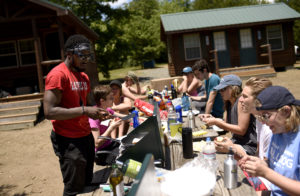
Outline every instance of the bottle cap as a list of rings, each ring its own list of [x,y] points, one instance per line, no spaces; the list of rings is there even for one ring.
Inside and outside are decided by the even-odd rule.
[[[228,154],[230,155],[234,155],[234,153],[232,147],[229,147],[229,151]]]
[[[171,88],[174,88],[173,84],[171,84]]]
[[[208,136],[206,139],[206,142],[210,142],[211,140],[210,136],[209,138]]]

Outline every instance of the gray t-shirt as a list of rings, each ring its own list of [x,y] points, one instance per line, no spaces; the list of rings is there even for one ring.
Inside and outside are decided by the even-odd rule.
[[[248,128],[246,134],[243,136],[235,134],[232,134],[232,141],[234,144],[238,144],[240,145],[246,150],[247,154],[251,155],[255,155],[257,147],[257,140],[256,125],[256,121],[255,117],[251,114],[250,116],[250,120]],[[237,99],[232,108],[230,104],[227,105],[227,106],[226,110],[231,112],[227,112],[227,123],[238,125],[238,100],[240,99]]]

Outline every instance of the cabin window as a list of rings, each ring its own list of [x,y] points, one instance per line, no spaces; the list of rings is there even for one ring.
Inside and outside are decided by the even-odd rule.
[[[251,29],[241,29],[240,32],[240,40],[241,48],[251,48],[253,47],[252,42]]]
[[[0,45],[0,69],[3,68],[15,68],[21,66],[34,65],[35,63],[35,55],[34,44],[32,39],[26,39],[22,40],[18,40],[6,42],[1,42]]]
[[[0,68],[7,68],[16,67],[18,66],[17,55],[16,47],[16,43],[15,41],[11,41],[9,42],[4,42],[0,43]]]
[[[282,30],[281,25],[269,25],[271,26],[267,26],[267,40],[270,45],[271,45],[271,49],[274,51],[275,50],[282,50],[283,48],[283,41]]]
[[[29,40],[18,40],[19,52],[20,65],[22,66],[29,65],[34,65],[36,61],[35,56],[34,43],[32,39],[27,39]]]
[[[222,51],[226,50],[226,46],[225,33],[224,31],[220,32],[215,32],[213,33],[214,41],[214,45],[215,49],[219,50],[217,51]]]
[[[189,35],[184,35],[184,42],[185,56],[185,60],[189,60],[200,59],[201,57],[200,39],[200,38],[199,34],[187,34]]]

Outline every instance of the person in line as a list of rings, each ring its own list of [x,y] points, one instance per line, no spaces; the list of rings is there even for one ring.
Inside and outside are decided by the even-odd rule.
[[[123,83],[122,84],[122,89],[128,88],[126,89],[128,89],[130,93],[138,95],[145,95],[147,91],[148,85],[147,85],[142,88],[141,87],[139,81],[139,79],[133,71],[129,71],[127,75],[126,75]],[[133,87],[134,83],[136,86],[136,88]]]
[[[259,176],[263,177],[271,182],[271,195],[300,195],[300,136],[300,100],[296,100],[294,96],[285,87],[279,86],[270,86],[262,91],[257,97],[258,102],[259,102],[256,109],[259,111],[259,118],[262,122],[267,124],[273,132],[266,160],[261,160],[260,158],[252,156],[244,156],[239,162],[240,167],[252,176]]]
[[[226,139],[222,142],[216,143],[216,150],[220,152],[228,152],[228,146],[230,143],[239,144],[235,146],[246,153],[250,155],[255,155],[257,146],[257,138],[255,121],[255,117],[248,113],[243,112],[242,105],[239,101],[240,96],[242,91],[242,81],[238,76],[231,74],[232,75],[227,75],[222,78],[220,84],[214,88],[216,90],[220,92],[223,99],[225,103],[225,116],[224,120],[212,117],[201,118],[208,126],[215,125],[223,129],[231,132],[232,136],[231,141],[226,141]]]
[[[207,60],[202,59],[200,60],[195,62],[195,64],[192,68],[193,72],[197,79],[201,81],[205,80],[204,84],[205,86],[205,93],[204,95],[197,98],[196,97],[192,97],[192,101],[193,100],[201,101],[206,100],[206,104],[205,111],[206,116],[210,116],[211,115],[214,117],[219,118],[223,118],[223,111],[224,113],[223,106],[223,101],[221,96],[219,92],[218,92],[213,88],[216,86],[220,83],[220,79],[218,75],[215,74],[210,72],[209,67],[206,61]]]
[[[68,38],[65,44],[66,57],[64,62],[53,68],[48,74],[45,81],[45,90],[43,102],[45,118],[51,120],[53,127],[51,134],[51,140],[55,154],[59,157],[59,161],[64,183],[64,188],[63,195],[66,196],[76,195],[82,191],[85,185],[89,185],[92,181],[95,152],[95,148],[94,141],[88,119],[89,117],[95,119],[104,119],[110,115],[107,112],[99,108],[87,106],[91,103],[89,98],[90,84],[88,76],[84,73],[91,55],[91,45],[88,39],[84,35],[77,34]]]
[[[256,117],[259,113],[256,109],[256,98],[259,93],[266,88],[272,85],[272,83],[269,79],[265,78],[256,77],[252,77],[247,80],[243,89],[242,94],[239,100],[241,104],[243,112],[252,114]],[[256,119],[257,145],[257,150],[255,155],[263,160],[266,156],[272,134],[272,132],[268,126],[262,123],[257,119]],[[257,192],[262,191],[270,190],[270,182],[265,179],[260,177],[258,178],[254,178],[250,177],[246,172],[244,172],[250,184],[254,187]],[[231,146],[235,152],[241,156],[236,158],[240,159],[242,157],[247,155],[245,151],[240,149],[240,148],[232,143],[231,140],[225,137],[224,139],[227,143],[228,147]],[[216,145],[220,145],[219,141],[215,141]]]
[[[122,85],[120,81],[118,80],[113,80],[109,85],[112,91],[113,95],[113,107],[112,105],[111,109],[122,114],[128,114],[130,109],[132,108],[132,104],[130,98],[129,98],[124,95],[123,94]],[[121,137],[127,134],[129,127],[129,120],[125,121],[122,121],[121,125],[114,131],[112,131],[111,136],[113,138]]]
[[[105,121],[101,121],[100,119],[95,119],[89,118],[89,122],[91,127],[93,136],[94,136],[96,156],[95,157],[95,162],[100,165],[105,165],[107,164],[106,160],[101,160],[107,158],[106,156],[102,156],[102,157],[97,155],[97,151],[103,150],[112,151],[119,146],[119,143],[110,141],[111,140],[104,139],[100,139],[98,138],[99,136],[110,137],[112,132],[116,129],[121,125],[122,121],[121,119],[109,119]],[[114,99],[113,94],[110,87],[108,86],[102,85],[98,85],[93,89],[93,93],[94,99],[96,102],[96,106],[94,107],[98,107],[106,110],[112,115],[116,115],[120,117],[126,116],[121,114],[120,114],[111,109],[113,102]]]

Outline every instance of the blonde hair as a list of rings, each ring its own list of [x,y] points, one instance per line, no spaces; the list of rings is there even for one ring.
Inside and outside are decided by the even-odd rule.
[[[287,131],[288,130],[295,132],[297,131],[300,124],[300,106],[292,105],[290,105],[291,109],[291,111],[290,116],[286,119],[285,123],[285,127]],[[278,110],[284,110],[284,105],[283,107]]]
[[[243,87],[239,86],[233,85],[235,86],[228,86],[227,89],[228,87],[232,89],[231,96],[232,97],[236,100],[235,101],[239,98],[242,92],[242,88]],[[230,105],[230,101],[228,100],[224,102],[226,103],[225,104],[224,106],[226,110],[227,107],[229,103]]]
[[[272,86],[272,82],[269,79],[261,77],[252,77],[250,78],[246,81],[245,86],[247,86],[251,88],[252,92],[252,97],[253,95],[255,99],[261,91],[270,86]]]

